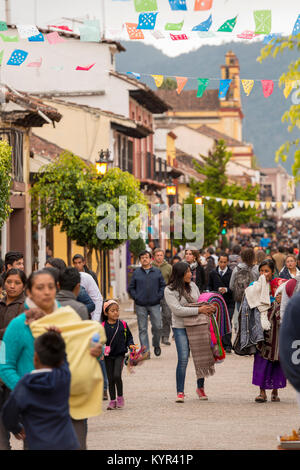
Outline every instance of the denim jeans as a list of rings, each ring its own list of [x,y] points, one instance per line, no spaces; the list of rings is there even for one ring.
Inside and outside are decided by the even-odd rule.
[[[178,361],[176,371],[176,383],[177,393],[184,393],[184,388],[186,373],[187,366],[189,358],[190,350],[189,343],[187,335],[185,328],[173,328],[173,330],[177,352],[178,357]],[[197,388],[204,388],[204,378],[197,379]]]
[[[149,351],[150,347],[149,345],[148,330],[148,315],[150,316],[150,320],[152,327],[152,343],[153,347],[159,347],[160,345],[161,330],[162,324],[161,309],[160,304],[152,306],[143,306],[137,305],[135,306],[137,317],[139,333],[140,344],[146,348],[145,352]]]
[[[106,368],[104,358],[103,360],[99,360],[102,371],[104,383],[104,390],[107,390],[108,388],[108,380]]]

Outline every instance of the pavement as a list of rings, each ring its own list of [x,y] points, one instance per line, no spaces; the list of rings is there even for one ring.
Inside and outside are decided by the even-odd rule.
[[[186,378],[185,401],[182,405],[175,402],[176,395],[175,374],[177,359],[175,344],[173,340],[171,346],[162,346],[162,353],[160,357],[155,357],[152,350],[151,358],[135,368],[131,375],[125,367],[123,374],[125,408],[120,410],[107,410],[107,401],[103,402],[103,413],[98,417],[88,419],[88,450],[250,450],[275,450],[277,446],[277,435],[288,434],[300,427],[300,411],[297,403],[294,389],[289,385],[278,393],[281,399],[279,403],[270,402],[270,391],[267,403],[255,403],[254,399],[258,394],[258,387],[252,386],[253,357],[241,357],[234,354],[228,355],[223,363],[216,366],[216,374],[205,381],[205,391],[210,400],[201,402],[195,393],[196,379],[192,360],[189,361]],[[138,333],[131,301],[122,305],[122,319],[128,322],[136,343],[138,342]],[[21,449],[20,443],[12,438],[13,449]]]

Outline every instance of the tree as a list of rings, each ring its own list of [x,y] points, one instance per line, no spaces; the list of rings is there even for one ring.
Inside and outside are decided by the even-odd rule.
[[[190,194],[183,202],[183,204],[195,204],[195,200],[196,196],[210,196],[224,199],[241,200],[256,200],[259,192],[259,187],[249,185],[245,188],[235,184],[229,184],[226,172],[226,167],[232,155],[231,152],[226,151],[226,146],[224,141],[220,140],[216,145],[215,149],[206,156],[201,155],[204,163],[202,166],[198,161],[194,161],[194,165],[198,172],[206,177],[204,182],[198,182],[193,179],[190,184]],[[218,238],[225,221],[228,228],[236,227],[248,223],[252,220],[257,222],[256,214],[257,210],[253,208],[245,208],[223,205],[213,199],[204,200],[204,236],[205,246],[213,243]]]
[[[129,251],[133,254],[134,258],[134,262],[135,264],[140,253],[146,249],[146,245],[144,240],[141,238],[139,238],[135,240],[130,240],[129,247]]]
[[[177,81],[169,77],[168,77],[164,79],[163,83],[160,88],[162,89],[169,90],[176,90],[178,86],[177,83]]]
[[[300,128],[300,58],[295,61],[292,61],[289,66],[287,71],[281,75],[279,82],[279,86],[284,86],[287,94],[293,90],[292,99],[293,103],[290,107],[288,111],[286,111],[282,117],[282,122],[288,123],[288,129],[290,132],[296,127]],[[295,50],[300,51],[300,34],[292,36],[274,39],[261,50],[261,54],[257,60],[261,62],[270,56],[276,57],[279,52],[283,53],[288,50]],[[279,160],[286,161],[290,152],[293,152],[294,162],[292,166],[293,175],[298,182],[300,179],[300,139],[295,139],[297,140],[284,142],[276,153],[276,162],[279,162]]]
[[[11,178],[12,166],[12,149],[5,140],[1,140],[0,143],[0,228],[1,228],[11,212],[9,201],[10,197]]]
[[[78,157],[69,152],[65,152],[52,163],[41,169],[36,181],[31,190],[33,205],[32,213],[35,220],[40,217],[42,224],[51,226],[60,225],[63,232],[80,246],[86,246],[90,251],[95,250],[98,265],[97,275],[100,271],[100,254],[102,250],[114,249],[123,244],[128,237],[121,237],[120,230],[124,224],[129,224],[136,218],[123,212],[120,220],[120,207],[124,212],[126,203],[123,199],[120,206],[119,196],[127,197],[127,206],[130,207],[135,204],[140,204],[144,207],[147,203],[144,196],[139,189],[139,183],[132,175],[117,168],[110,169],[103,178],[99,179],[94,166],[85,163]],[[106,232],[102,230],[102,238],[100,234],[99,223],[101,228],[114,226],[115,230]],[[112,217],[110,223],[104,223],[109,212]]]

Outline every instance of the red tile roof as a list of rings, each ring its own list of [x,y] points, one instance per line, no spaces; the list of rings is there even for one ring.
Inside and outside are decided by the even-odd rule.
[[[218,97],[218,90],[210,89],[205,91],[202,98],[196,98],[197,92],[196,90],[184,90],[179,94],[174,90],[162,90],[160,89],[155,92],[159,97],[173,108],[173,111],[189,111],[216,110],[216,111],[220,109],[220,101]]]
[[[200,133],[207,136],[212,138],[215,140],[224,140],[227,145],[228,146],[232,147],[237,146],[242,147],[240,146],[245,146],[245,143],[237,140],[210,127],[205,125],[203,125],[196,129],[199,133]]]

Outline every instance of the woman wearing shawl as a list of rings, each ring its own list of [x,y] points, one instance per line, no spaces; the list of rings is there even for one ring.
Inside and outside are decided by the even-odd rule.
[[[201,400],[208,400],[204,390],[204,378],[214,374],[214,366],[215,362],[210,342],[210,324],[208,316],[212,315],[215,310],[215,306],[196,304],[200,295],[199,289],[195,283],[191,281],[192,275],[189,265],[185,262],[179,262],[174,265],[169,283],[164,292],[165,299],[172,313],[172,324],[175,340],[178,358],[176,373],[177,397],[176,402],[184,403],[184,390],[186,371],[189,357],[190,347],[191,349],[196,370],[197,382],[197,388],[196,392]]]
[[[281,289],[280,284],[283,280],[277,278],[272,280],[275,268],[274,264],[272,260],[265,260],[260,264],[259,269],[260,276],[259,280],[253,283],[246,289],[245,294],[248,303],[251,308],[257,308],[261,316],[261,325],[264,331],[264,340],[260,342],[256,345],[257,350],[254,360],[253,375],[252,384],[260,387],[260,394],[255,398],[255,402],[262,403],[267,401],[267,397],[266,390],[271,389],[271,402],[279,402],[278,389],[286,387],[286,379],[279,362],[279,338],[280,314]]]

